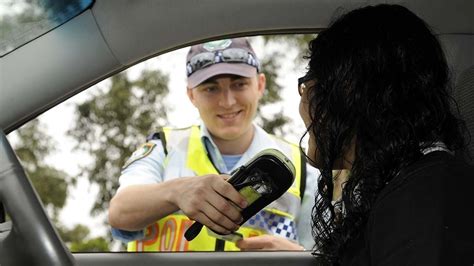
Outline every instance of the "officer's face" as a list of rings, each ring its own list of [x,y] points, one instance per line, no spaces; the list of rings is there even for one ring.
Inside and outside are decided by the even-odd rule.
[[[252,121],[255,116],[259,100],[263,95],[265,87],[265,75],[259,74],[254,77],[250,78],[232,75],[219,75],[201,84],[195,88],[188,89],[188,95],[192,103],[198,110],[203,121],[211,134],[216,138],[223,140],[237,140],[247,134],[252,134]]]

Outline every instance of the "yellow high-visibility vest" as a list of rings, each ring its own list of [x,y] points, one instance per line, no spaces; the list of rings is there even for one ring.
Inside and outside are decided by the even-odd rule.
[[[271,234],[280,236],[297,242],[297,234],[295,224],[295,218],[299,212],[301,200],[300,191],[302,168],[306,165],[301,163],[301,154],[298,146],[274,137],[275,141],[281,149],[292,161],[297,169],[294,183],[287,192],[260,212],[243,224],[238,231],[244,238],[266,234]],[[189,242],[184,238],[184,234],[193,222],[180,211],[162,218],[145,229],[145,238],[139,241],[128,242],[128,251],[212,251],[216,250],[235,251],[239,250],[233,242],[219,240],[209,235],[205,226],[196,238]],[[198,126],[193,126],[185,129],[178,129],[164,128],[161,137],[167,138],[163,141],[169,156],[172,149],[178,147],[187,147],[185,167],[192,170],[197,176],[209,174],[219,174],[211,161],[201,140],[200,130]]]

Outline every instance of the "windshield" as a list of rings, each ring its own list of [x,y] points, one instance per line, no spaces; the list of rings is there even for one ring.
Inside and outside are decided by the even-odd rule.
[[[4,0],[0,2],[0,57],[1,57],[47,32],[64,23],[76,16],[92,5],[93,0],[64,0],[60,1],[48,0],[35,0],[31,1],[23,0]]]

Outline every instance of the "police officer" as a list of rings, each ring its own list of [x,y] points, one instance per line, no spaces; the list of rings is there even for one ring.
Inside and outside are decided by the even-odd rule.
[[[120,186],[109,207],[109,219],[114,237],[128,242],[128,251],[242,250],[252,250],[302,250],[313,246],[309,222],[317,174],[316,170],[307,166],[297,146],[268,134],[253,122],[259,102],[265,90],[266,76],[260,72],[260,64],[246,37],[209,42],[192,46],[187,56],[187,95],[200,114],[202,124],[182,129],[165,128],[154,135],[133,154],[124,166],[119,180]],[[275,148],[285,153],[293,162],[297,169],[295,182],[286,193],[239,227],[242,217],[238,208],[245,208],[248,203],[226,180],[230,172],[246,162],[257,153],[265,148]],[[190,219],[198,221],[218,233],[227,234],[237,230],[244,238],[235,243],[216,239],[205,229],[192,241],[188,242],[184,237],[184,232],[193,223]]]

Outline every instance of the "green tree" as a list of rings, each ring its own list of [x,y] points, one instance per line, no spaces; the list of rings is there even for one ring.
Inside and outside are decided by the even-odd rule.
[[[300,64],[304,62],[304,56],[308,55],[308,43],[318,35],[316,34],[297,34],[285,35],[269,35],[263,36],[265,45],[269,45],[277,43],[284,45],[285,49],[293,48],[298,51],[296,58],[292,59],[297,63],[295,64]]]
[[[88,227],[78,224],[73,229],[69,230],[59,226],[58,230],[63,240],[64,241],[69,244],[70,251],[73,252],[85,252],[83,251],[92,252],[104,252],[109,251],[109,245],[110,241],[104,237],[89,238],[90,231]]]
[[[283,137],[289,133],[288,130],[285,130],[284,126],[292,121],[285,113],[282,106],[276,113],[266,114],[262,112],[263,107],[269,105],[274,105],[282,101],[281,93],[283,86],[276,81],[283,74],[280,67],[284,60],[290,60],[299,64],[303,63],[303,56],[307,54],[307,50],[308,42],[314,38],[315,34],[300,34],[298,35],[270,35],[261,37],[264,41],[264,46],[273,46],[277,43],[280,49],[259,56],[262,64],[262,72],[265,73],[267,84],[265,93],[260,103],[257,114],[257,118],[260,122],[260,125],[268,132]],[[287,58],[284,52],[292,49],[296,49],[297,54],[296,58]]]
[[[43,204],[50,214],[50,217],[56,222],[59,211],[64,207],[66,201],[68,185],[74,182],[66,173],[44,163],[44,158],[49,155],[54,151],[54,144],[51,139],[44,131],[41,127],[40,121],[36,119],[31,121],[17,131],[18,135],[18,141],[15,147],[15,151],[21,162],[26,172],[34,187],[40,196]]]
[[[282,99],[280,93],[283,88],[277,81],[279,68],[278,67],[278,63],[276,59],[275,53],[271,53],[273,55],[262,58],[262,72],[265,73],[266,79],[266,89],[265,93],[260,102],[260,104],[257,110],[257,119],[261,119],[260,124],[264,130],[270,133],[276,135],[283,136],[287,133],[283,130],[283,126],[291,120],[284,114],[282,107],[276,114],[265,114],[261,109],[266,105],[280,103]]]
[[[83,167],[81,175],[86,177],[93,183],[99,185],[99,191],[96,202],[93,207],[92,214],[97,214],[107,209],[109,202],[117,188],[121,168],[137,146],[145,141],[148,134],[167,123],[167,108],[164,103],[168,92],[168,77],[159,71],[144,70],[137,80],[131,81],[125,72],[117,74],[110,79],[110,87],[103,91],[99,91],[90,99],[78,105],[76,109],[75,120],[75,125],[68,133],[78,141],[78,148],[87,152],[92,156],[93,161],[90,165]]]
[[[80,251],[109,251],[108,242],[104,237],[88,238],[90,232],[88,228],[83,225],[77,225],[71,230],[63,226],[58,217],[59,212],[65,205],[68,193],[68,187],[75,184],[75,179],[69,176],[64,172],[46,164],[44,158],[53,153],[56,145],[50,136],[46,134],[43,126],[38,119],[34,119],[16,131],[18,138],[14,147],[15,152],[23,166],[33,186],[37,192],[51,219],[60,236],[73,252]]]

